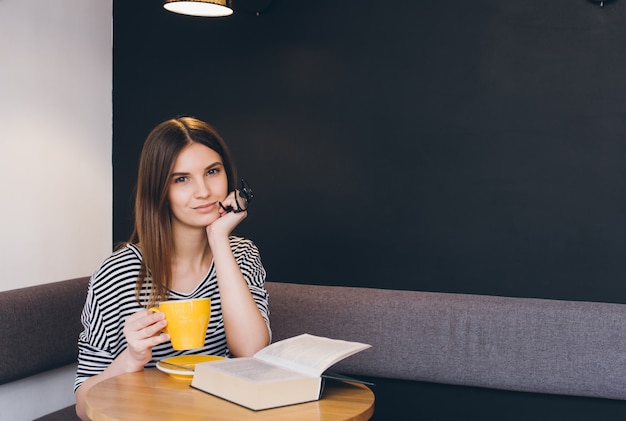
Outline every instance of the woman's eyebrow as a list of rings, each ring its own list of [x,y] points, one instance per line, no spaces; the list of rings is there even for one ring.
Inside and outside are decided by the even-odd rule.
[[[174,172],[171,174],[171,178],[172,177],[186,176],[189,175],[189,172],[184,172],[180,171],[178,172]]]
[[[215,168],[216,167],[223,167],[223,163],[219,161],[217,161],[205,167],[204,171]],[[189,172],[180,171],[178,172],[173,172],[171,176],[173,178],[182,176],[186,176],[190,174]]]
[[[217,161],[212,164],[211,164],[204,169],[206,170],[211,169],[216,167],[219,166],[223,166],[223,163],[221,161]]]

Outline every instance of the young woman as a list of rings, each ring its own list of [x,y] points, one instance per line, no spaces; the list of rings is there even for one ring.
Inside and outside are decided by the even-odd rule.
[[[85,306],[81,317],[84,329],[79,338],[79,361],[75,386],[77,415],[86,420],[85,395],[93,385],[109,377],[154,366],[158,360],[172,356],[192,353],[226,356],[250,356],[270,343],[268,296],[264,286],[265,272],[256,246],[249,240],[231,235],[232,230],[247,216],[247,202],[235,189],[237,180],[234,166],[224,141],[210,125],[191,117],[181,117],[165,121],[154,128],[145,141],[140,160],[135,208],[135,229],[130,241],[105,260],[91,278]],[[211,316],[203,348],[187,351],[173,351],[168,335],[160,332],[166,325],[163,313],[146,310],[161,300],[211,297]]]

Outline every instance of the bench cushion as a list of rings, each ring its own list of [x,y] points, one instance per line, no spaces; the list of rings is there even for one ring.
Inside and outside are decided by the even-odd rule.
[[[74,404],[69,406],[61,409],[52,413],[46,415],[42,417],[37,418],[32,421],[80,421],[80,420],[76,413],[76,408]]]

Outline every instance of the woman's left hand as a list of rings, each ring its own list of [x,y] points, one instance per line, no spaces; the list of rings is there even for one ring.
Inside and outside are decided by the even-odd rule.
[[[247,217],[247,209],[239,212],[229,211],[225,210],[231,208],[237,211],[238,207],[235,197],[235,191],[233,191],[221,202],[222,204],[219,209],[219,215],[221,216],[210,225],[206,227],[207,234],[210,240],[215,235],[224,237],[228,237],[237,225]],[[241,207],[245,209],[247,206],[246,200],[239,196],[237,198]]]

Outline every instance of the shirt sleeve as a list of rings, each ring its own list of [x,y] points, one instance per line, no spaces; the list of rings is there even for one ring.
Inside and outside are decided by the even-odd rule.
[[[124,321],[128,316],[142,308],[135,298],[135,286],[140,266],[140,261],[136,253],[132,248],[127,247],[115,253],[102,264],[90,279],[86,300],[81,315],[81,321],[83,329],[78,338],[78,364],[74,390],[78,389],[86,379],[103,372],[126,347],[126,341],[123,331]]]
[[[268,304],[269,294],[265,288],[266,272],[263,266],[258,248],[251,240],[242,239],[233,251],[236,260],[248,285],[249,289],[258,308],[268,327],[271,336],[271,332],[269,315],[270,313]]]
[[[100,309],[98,301],[92,287],[93,277],[92,277],[85,304],[81,316],[81,322],[83,326],[83,331],[79,334],[78,343],[78,362],[77,373],[74,388],[74,393],[80,387],[85,380],[104,371],[113,361],[115,357],[110,350],[111,348],[106,330],[102,322],[103,318],[100,313]]]

